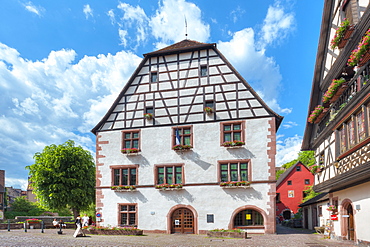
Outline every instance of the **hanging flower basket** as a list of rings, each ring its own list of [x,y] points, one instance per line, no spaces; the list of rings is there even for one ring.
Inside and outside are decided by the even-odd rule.
[[[332,211],[332,212],[337,210],[337,207],[334,205],[329,205],[327,209],[328,211]]]
[[[354,29],[353,25],[350,25],[349,21],[346,19],[344,19],[344,20],[341,24],[336,31],[335,35],[331,42],[331,48],[334,49],[337,47],[340,49],[344,48],[347,42],[351,36]]]
[[[370,56],[369,52],[370,48],[370,29],[368,29],[368,30],[362,38],[357,48],[353,50],[347,63],[347,64],[351,66],[355,66],[358,65],[359,67],[363,66],[370,60]]]
[[[245,142],[241,141],[227,141],[221,144],[221,145],[225,147],[236,147],[240,146],[245,145]]]
[[[135,148],[125,148],[120,151],[124,154],[131,154],[138,153],[139,151],[139,149]]]
[[[176,151],[184,151],[189,150],[194,147],[191,145],[183,145],[179,144],[172,147],[172,149]]]
[[[324,104],[330,103],[334,103],[340,96],[347,87],[348,89],[348,84],[344,78],[339,78],[341,79],[334,79],[323,96],[322,100]]]
[[[154,119],[153,118],[153,114],[151,113],[144,113],[144,117],[148,120]]]
[[[204,110],[207,114],[210,114],[214,112],[213,108],[209,107],[205,107]]]

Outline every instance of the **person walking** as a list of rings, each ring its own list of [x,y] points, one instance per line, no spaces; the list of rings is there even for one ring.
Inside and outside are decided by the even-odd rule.
[[[88,226],[89,224],[89,216],[88,216],[85,214],[82,218],[82,224],[83,228],[84,226]]]
[[[85,236],[84,232],[82,230],[82,220],[79,214],[76,218],[75,223],[77,227],[75,232],[73,236],[76,237],[81,236]]]

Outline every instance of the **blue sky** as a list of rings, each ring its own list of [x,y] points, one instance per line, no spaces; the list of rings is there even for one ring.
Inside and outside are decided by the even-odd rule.
[[[322,1],[283,0],[279,1],[261,0],[207,1],[203,0],[115,1],[108,0],[76,1],[69,0],[41,1],[3,0],[0,12],[0,119],[0,169],[6,170],[6,186],[26,189],[28,172],[24,167],[33,163],[33,154],[43,151],[44,145],[61,144],[70,138],[94,154],[95,137],[90,131],[107,111],[142,59],[141,55],[185,39],[185,19],[186,17],[188,38],[202,42],[216,43],[217,47],[271,108],[285,118],[278,132],[276,161],[279,166],[294,159],[299,151],[305,127],[323,5]]]

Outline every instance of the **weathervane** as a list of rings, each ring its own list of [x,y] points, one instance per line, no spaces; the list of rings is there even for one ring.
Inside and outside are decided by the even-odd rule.
[[[185,30],[186,28],[185,35],[185,39],[187,39],[187,34],[188,36],[187,31],[187,22],[186,17],[184,14],[185,22]]]

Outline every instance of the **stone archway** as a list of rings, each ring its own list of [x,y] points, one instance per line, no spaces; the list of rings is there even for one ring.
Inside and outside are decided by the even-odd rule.
[[[229,229],[233,229],[236,228],[235,223],[235,221],[238,215],[244,211],[248,210],[252,211],[252,215],[254,210],[257,217],[262,217],[262,219],[263,225],[255,227],[260,229],[263,228],[266,234],[267,233],[274,233],[273,229],[275,222],[276,218],[268,217],[265,211],[253,205],[246,205],[241,207],[240,207],[235,210],[232,215],[228,226]]]
[[[167,233],[170,234],[175,233],[198,234],[198,221],[197,223],[198,216],[196,211],[192,206],[188,205],[180,205],[182,204],[174,206],[170,209],[167,215]]]

